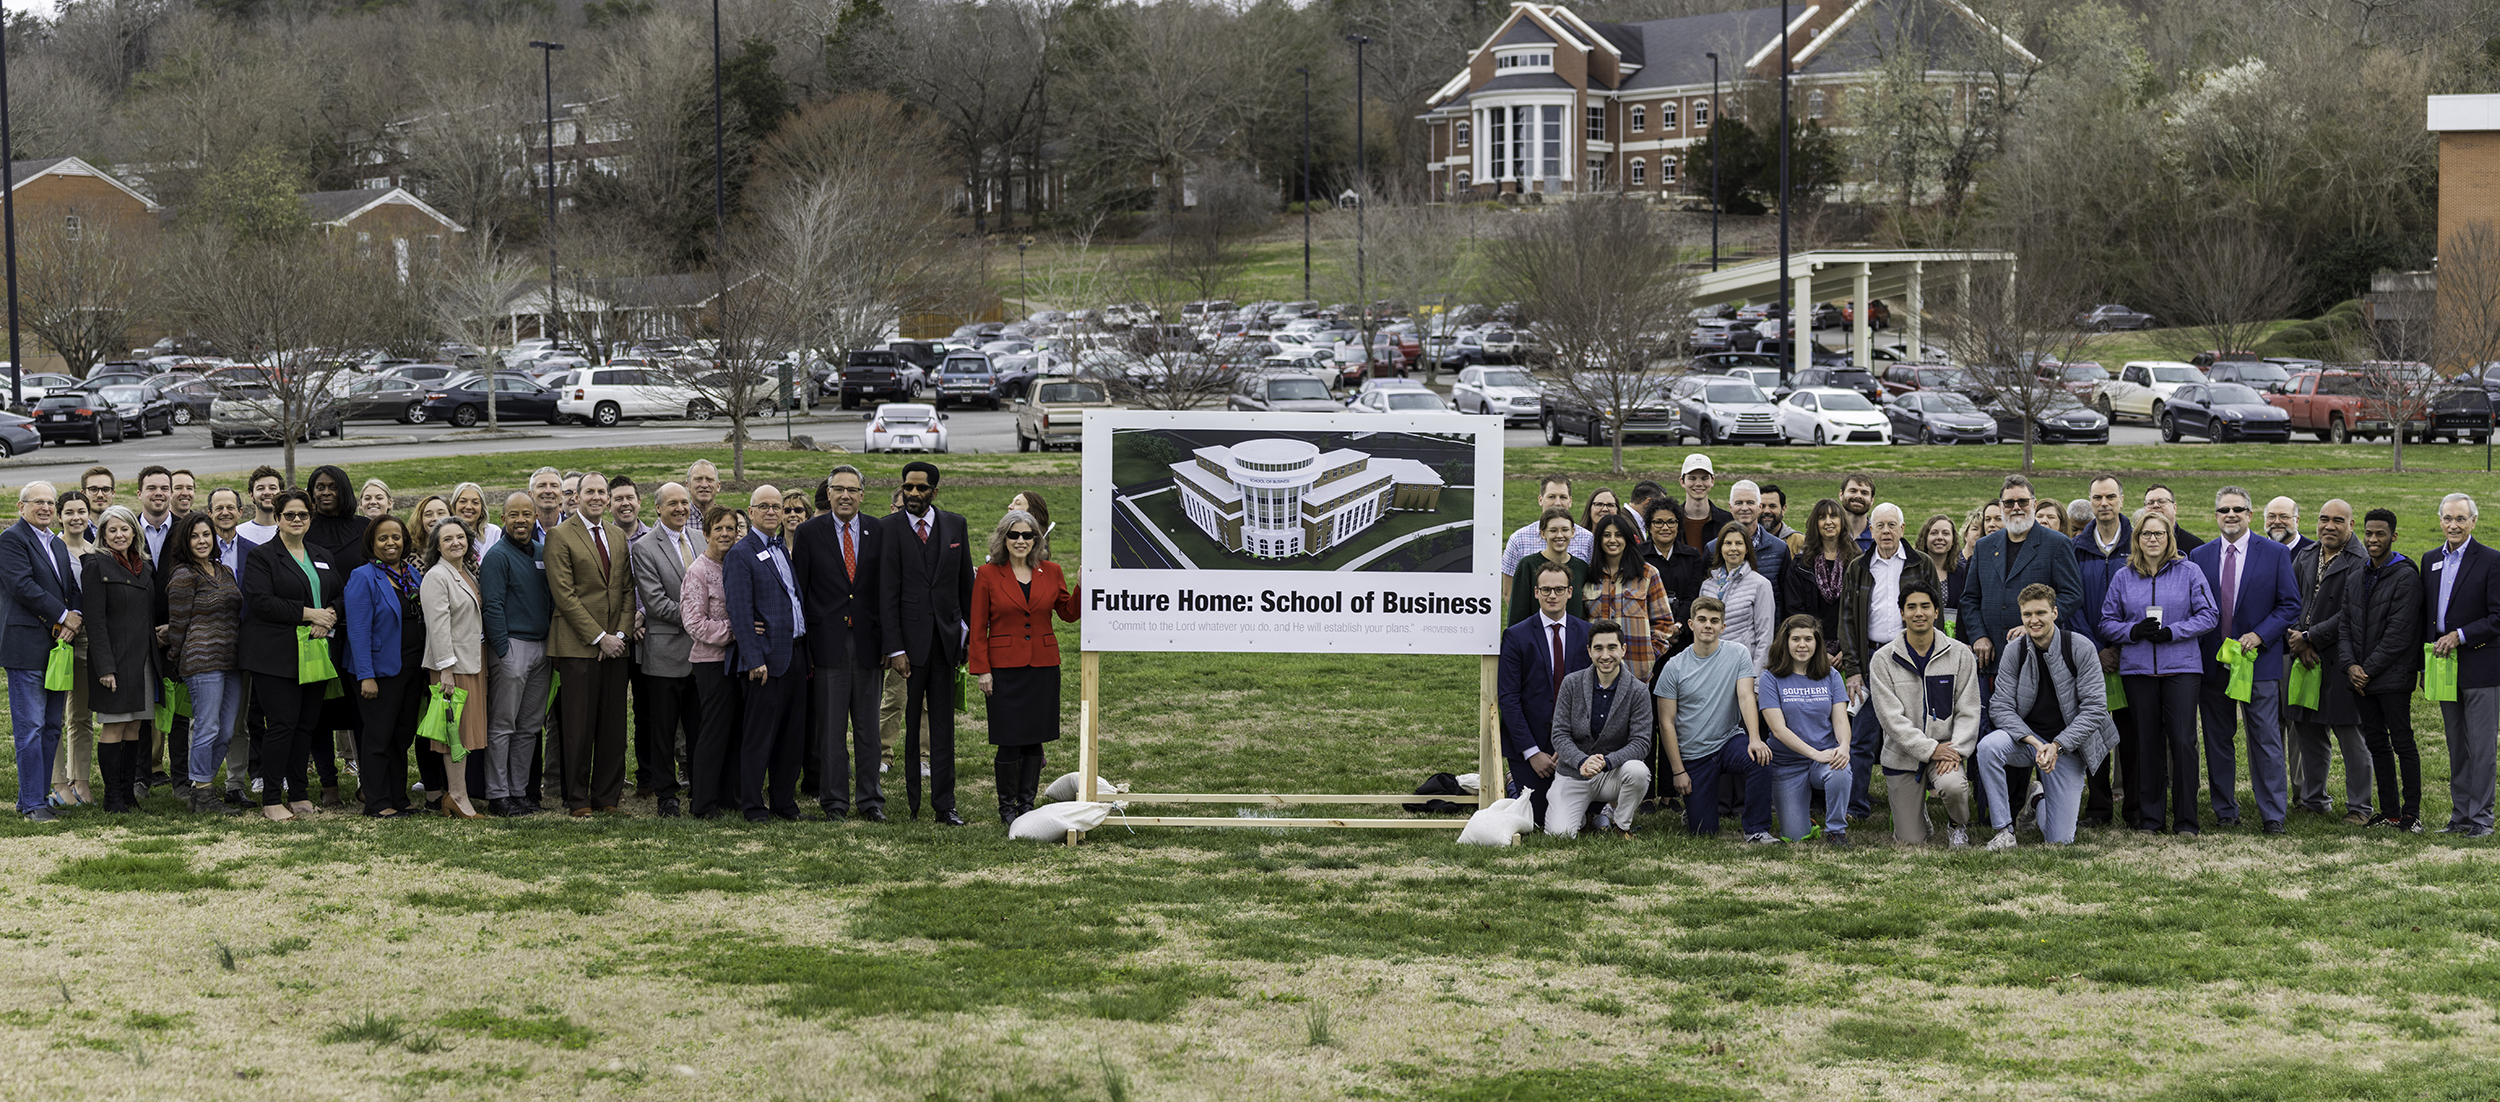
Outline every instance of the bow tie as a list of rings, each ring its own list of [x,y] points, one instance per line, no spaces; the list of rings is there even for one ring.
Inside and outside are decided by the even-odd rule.
[[[766,542],[767,548],[780,549],[784,546],[782,537],[775,536],[767,538]]]

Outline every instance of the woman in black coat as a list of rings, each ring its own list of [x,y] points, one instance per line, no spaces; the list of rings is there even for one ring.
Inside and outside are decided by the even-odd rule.
[[[284,491],[277,500],[278,538],[254,548],[245,559],[242,584],[247,610],[241,636],[243,666],[252,676],[254,696],[267,721],[258,756],[262,769],[262,813],[272,820],[286,820],[315,810],[307,798],[306,767],[316,737],[326,728],[321,719],[324,700],[336,679],[299,681],[298,627],[309,626],[314,638],[329,641],[334,666],[342,659],[335,637],[340,627],[339,608],[347,574],[331,552],[308,544],[305,538],[313,519],[311,500],[303,490]]]
[[[97,746],[105,787],[104,811],[128,812],[136,809],[136,797],[144,795],[140,762],[145,724],[155,712],[159,683],[153,610],[156,598],[156,576],[144,558],[137,514],[125,506],[107,508],[97,527],[101,547],[83,557],[81,604],[89,639],[88,700],[97,725]]]
[[[305,538],[306,545],[327,551],[344,576],[365,562],[365,536],[372,519],[358,512],[359,496],[346,471],[335,465],[318,466],[306,484],[306,493],[313,506],[313,518]],[[320,728],[333,733],[327,741],[316,740],[309,754],[320,778],[322,807],[341,807],[338,759],[344,756],[355,770],[361,740],[362,717],[352,694],[331,698],[325,704]]]

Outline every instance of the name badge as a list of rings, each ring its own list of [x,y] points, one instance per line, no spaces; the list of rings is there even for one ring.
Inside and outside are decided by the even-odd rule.
[[[757,561],[770,561],[771,557],[769,551],[761,551],[756,553],[755,557]]]
[[[329,563],[316,561],[313,564],[316,568],[326,570],[331,568]]]
[[[2448,564],[2448,560],[2442,560],[2431,565],[2431,569],[2434,571],[2442,570]]]
[[[545,571],[545,565],[543,561],[534,561],[533,564],[538,570]]]

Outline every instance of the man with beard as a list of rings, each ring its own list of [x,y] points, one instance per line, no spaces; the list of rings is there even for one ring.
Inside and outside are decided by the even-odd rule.
[[[1775,483],[1764,483],[1759,489],[1758,525],[1761,530],[1783,541],[1787,541],[1798,534],[1795,530],[1786,525],[1784,520],[1786,499],[1784,490]]]
[[[2294,579],[2303,604],[2286,639],[2291,660],[2321,674],[2317,709],[2293,705],[2288,689],[2289,665],[2282,713],[2292,735],[2288,751],[2290,784],[2295,806],[2319,814],[2331,814],[2332,805],[2326,791],[2330,731],[2345,758],[2346,825],[2363,826],[2371,817],[2372,768],[2359,725],[2358,705],[2348,678],[2333,676],[2340,671],[2334,660],[2346,622],[2344,616],[2351,583],[2363,567],[2352,541],[2351,507],[2339,499],[2321,505],[2317,538],[2294,554]],[[2289,499],[2277,498],[2266,507],[2270,526],[2279,505],[2289,507]]]
[[[1873,506],[1875,490],[1870,476],[1863,474],[1850,474],[1844,480],[1840,497],[1845,536],[1856,541],[1862,553],[1871,548],[1875,538],[1869,533],[1870,511]]]
[[[1997,651],[2025,634],[2018,597],[2031,584],[2046,584],[2056,592],[2057,617],[2069,623],[2079,622],[2082,596],[2080,573],[2070,540],[2037,525],[2034,490],[2028,478],[2014,474],[2003,481],[1999,500],[2006,517],[2005,527],[1982,538],[1974,548],[1959,599],[1959,627],[1987,680],[1982,687],[1983,699],[1992,694]],[[1978,790],[1983,818],[1993,815],[1985,803],[1992,786],[1972,785]],[[2028,772],[2018,763],[2011,772]],[[2023,791],[2022,786],[2010,786],[2008,791]]]
[[[2288,497],[2279,496],[2267,502],[2264,514],[2266,537],[2283,545],[2297,556],[2315,547],[2318,542],[2299,533],[2300,517],[2298,504]]]

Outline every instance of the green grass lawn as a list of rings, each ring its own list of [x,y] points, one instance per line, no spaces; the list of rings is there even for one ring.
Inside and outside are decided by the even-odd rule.
[[[646,800],[616,818],[379,822],[337,813],[294,824],[187,817],[162,793],[132,817],[77,811],[53,829],[0,818],[0,874],[21,887],[0,904],[0,1050],[12,1054],[9,1096],[702,1099],[1215,1099],[1621,1100],[2047,1098],[2202,1100],[2489,1099],[2500,1080],[2500,869],[2492,843],[2371,833],[2296,814],[2287,839],[2221,829],[2194,843],[2086,829],[2077,847],[1994,853],[1896,848],[1880,809],[1850,851],[1692,839],[1652,822],[1632,840],[1531,838],[1514,850],[1461,849],[1443,832],[1126,828],[1116,817],[1076,849],[1007,842],[993,820],[982,708],[959,724],[960,803],[973,826],[707,823],[653,818]],[[1147,791],[1405,791],[1433,771],[1473,771],[1477,660],[1457,657],[1113,654],[1105,657],[1102,775]],[[2339,450],[2097,448],[2041,487],[2071,497],[2096,458],[2138,483],[2164,476],[2190,506],[2221,483],[2398,508],[2409,547],[2428,543],[2437,494],[2492,487],[2479,472],[2272,471],[2268,457],[2329,466]],[[1955,514],[1996,487],[2004,451],[1721,449],[1721,472],[1779,480],[1802,510],[1857,462],[1937,457],[1878,477],[1879,499]],[[1059,558],[1076,559],[1076,458],[955,457],[940,501],[986,522],[1018,487],[1056,496]],[[2445,821],[2447,764],[2434,714],[2420,706],[2426,821]],[[509,485],[544,456],[454,461],[431,476]],[[678,456],[640,451],[554,462],[683,471]],[[1505,516],[1524,523],[1535,470],[1511,470]],[[403,494],[433,488],[417,466],[375,465]],[[813,479],[828,457],[795,455],[762,473]],[[1670,469],[1684,449],[1640,449],[1636,470]],[[1063,680],[1063,730],[1074,732],[1076,676]],[[871,460],[872,486],[889,486],[899,462]],[[1598,451],[1537,452],[1568,468]],[[1074,760],[1063,739],[1045,777]]]

